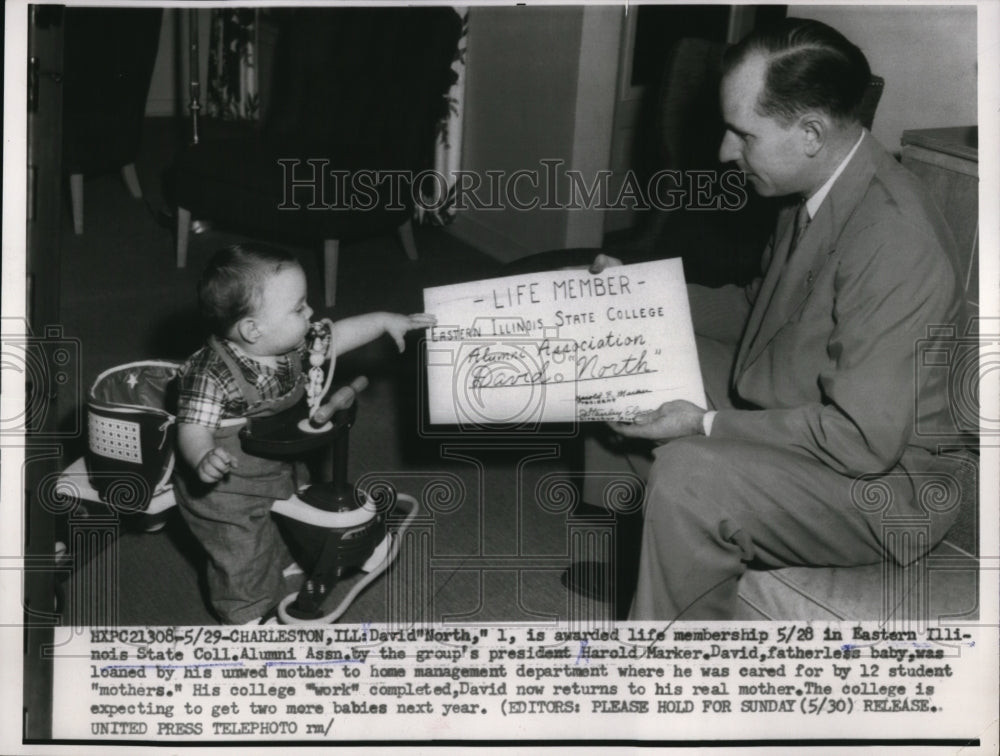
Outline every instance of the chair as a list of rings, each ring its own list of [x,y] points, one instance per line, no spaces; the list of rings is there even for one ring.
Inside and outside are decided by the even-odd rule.
[[[418,258],[411,225],[413,175],[431,167],[437,126],[448,110],[447,93],[456,76],[451,68],[461,31],[461,18],[450,8],[399,8],[304,8],[273,10],[273,19],[278,29],[274,69],[273,101],[260,127],[232,124],[228,135],[188,147],[180,156],[174,174],[177,214],[177,266],[185,267],[191,218],[213,221],[247,233],[309,243],[322,240],[326,306],[334,305],[340,242],[395,229],[410,260]]]
[[[119,170],[130,193],[138,199],[142,196],[135,165],[150,82],[159,44],[162,9],[68,7],[65,11],[63,136],[63,170],[69,175],[74,232],[82,234],[84,214],[83,175]]]
[[[736,620],[754,621],[804,619],[827,620],[877,620],[882,626],[915,628],[948,620],[961,624],[979,618],[979,539],[978,528],[980,459],[975,447],[958,447],[946,453],[957,462],[953,479],[928,477],[917,498],[925,512],[901,517],[895,512],[890,498],[884,504],[885,525],[892,538],[920,540],[932,512],[941,512],[944,507],[957,507],[958,519],[944,539],[927,554],[904,567],[887,558],[877,564],[848,567],[784,567],[776,570],[749,568],[741,580]],[[926,496],[932,489],[938,496]]]

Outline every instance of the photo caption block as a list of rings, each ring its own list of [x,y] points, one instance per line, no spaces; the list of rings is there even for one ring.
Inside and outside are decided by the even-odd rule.
[[[778,737],[807,722],[810,738],[882,738],[904,732],[907,738],[975,738],[992,716],[989,695],[969,696],[982,675],[978,628],[947,627],[890,631],[873,623],[736,625],[679,623],[666,627],[630,625],[601,630],[518,627],[418,627],[395,631],[372,625],[331,627],[111,628],[78,629],[54,649],[55,672],[53,738],[81,740],[244,741],[558,737],[671,739]]]

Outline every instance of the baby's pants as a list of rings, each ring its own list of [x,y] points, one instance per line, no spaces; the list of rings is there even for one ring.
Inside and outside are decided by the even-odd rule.
[[[216,489],[199,496],[190,496],[186,489],[179,498],[181,512],[186,522],[207,553],[207,586],[212,605],[221,620],[228,624],[241,624],[261,616],[281,600],[285,594],[282,570],[292,561],[289,552],[270,513],[274,499]]]

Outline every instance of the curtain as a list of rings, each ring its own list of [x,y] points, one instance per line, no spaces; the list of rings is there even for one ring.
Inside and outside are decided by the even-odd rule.
[[[257,10],[250,8],[220,8],[211,10],[211,30],[208,69],[208,85],[206,111],[208,116],[226,120],[252,120],[258,117],[259,104],[258,91],[258,75],[256,65],[256,52]]]
[[[454,81],[446,96],[448,104],[448,113],[438,124],[435,148],[434,171],[443,181],[427,181],[421,188],[422,203],[417,203],[414,214],[417,222],[423,225],[446,225],[454,220],[455,212],[454,204],[456,179],[455,174],[461,167],[462,132],[465,92],[466,49],[468,26],[468,7],[454,7],[462,20],[462,29],[452,66]],[[445,197],[441,195],[446,186]]]

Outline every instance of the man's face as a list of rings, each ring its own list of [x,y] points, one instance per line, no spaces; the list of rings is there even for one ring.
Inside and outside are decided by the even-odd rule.
[[[735,162],[761,196],[778,196],[801,192],[805,189],[804,174],[807,158],[803,150],[802,129],[794,122],[787,126],[775,118],[760,115],[755,109],[764,81],[766,65],[763,56],[751,56],[726,76],[721,84],[721,106],[726,128],[719,154],[721,162]]]

